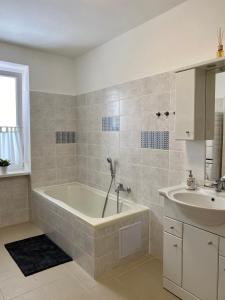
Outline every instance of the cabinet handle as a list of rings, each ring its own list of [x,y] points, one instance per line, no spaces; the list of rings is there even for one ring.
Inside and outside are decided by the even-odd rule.
[[[174,228],[174,226],[172,226],[169,228],[173,230]]]
[[[186,131],[186,134],[190,134],[190,131]]]
[[[176,244],[174,244],[173,247],[178,247],[178,245]]]
[[[211,240],[209,243],[208,241],[208,245],[213,245],[213,242]]]

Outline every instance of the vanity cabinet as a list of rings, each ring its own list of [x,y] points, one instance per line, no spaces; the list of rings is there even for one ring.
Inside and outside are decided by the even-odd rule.
[[[164,287],[180,298],[186,300],[225,300],[225,238],[198,227],[195,224],[194,226],[167,216],[164,216],[164,234],[163,257],[163,277]]]
[[[206,94],[206,74],[205,70],[199,69],[192,69],[176,73],[176,104],[175,127],[175,139],[188,140],[205,140],[205,116]]]

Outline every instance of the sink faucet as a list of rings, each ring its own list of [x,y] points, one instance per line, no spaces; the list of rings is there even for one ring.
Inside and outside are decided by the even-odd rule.
[[[223,189],[224,191],[225,176],[223,176],[217,180],[216,179],[216,183],[213,185],[215,188],[216,192],[222,192]]]

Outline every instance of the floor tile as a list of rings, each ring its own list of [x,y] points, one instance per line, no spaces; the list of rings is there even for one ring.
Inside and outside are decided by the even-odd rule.
[[[48,300],[77,300],[87,296],[87,292],[85,290],[80,284],[78,281],[73,278],[69,276],[66,276],[66,277],[60,280],[58,280],[48,285],[43,287],[43,289]]]
[[[125,263],[121,264],[121,265],[114,268],[110,271],[107,274],[108,274],[114,277],[115,275],[116,277],[118,276],[126,273],[131,271],[131,270],[136,268],[138,266],[152,259],[153,259],[153,257],[149,255],[144,255],[146,256],[142,256],[132,261]],[[105,275],[105,274],[103,275],[104,277]]]
[[[74,262],[70,262],[63,265],[66,272],[68,272],[70,275],[75,277],[85,289],[89,289],[98,285],[98,282],[93,278],[86,272],[77,264]]]
[[[19,300],[48,300],[47,296],[45,292],[42,288],[38,288],[38,289],[33,290],[27,293],[21,295],[15,298],[12,299]]]
[[[17,268],[13,267],[12,268],[8,267],[7,268],[3,267],[3,269],[1,266],[0,271],[0,283],[4,281],[14,277],[17,276],[22,276],[22,275],[21,271]]]
[[[0,289],[2,292],[2,293],[6,300],[10,299],[19,295],[23,294],[32,290],[40,286],[40,285],[36,280],[31,277],[30,277],[15,276],[0,282]]]
[[[33,275],[30,276],[28,276],[34,279],[41,285],[47,284],[60,279],[67,276],[68,275],[68,271],[67,273],[64,266],[65,265],[67,264],[63,264],[37,273]]]
[[[43,233],[41,230],[34,225],[30,223],[22,223],[24,224],[20,224],[2,228],[0,228],[0,245],[14,241],[23,239],[37,235],[39,235]]]
[[[161,262],[157,259],[153,259],[139,266],[130,272],[117,277],[116,279],[122,286],[130,291],[133,297],[137,300],[171,300],[178,299],[170,293],[163,289],[162,282],[162,266]]]
[[[112,278],[107,278],[109,279],[99,281],[97,286],[96,286],[89,291],[90,297],[90,299],[96,300],[100,299],[115,300],[123,300],[127,299],[131,300],[135,300],[129,290],[125,288],[121,285],[114,279]]]
[[[95,300],[103,299],[108,300],[175,300],[177,298],[162,288],[162,263],[153,257],[149,256],[144,256],[130,262],[124,263],[96,280],[91,277],[75,262],[70,262],[35,274],[31,276],[25,277],[19,269],[4,247],[4,243],[37,235],[43,233],[32,224],[27,223],[6,228],[0,230],[0,300],[7,300],[11,299],[18,300]]]

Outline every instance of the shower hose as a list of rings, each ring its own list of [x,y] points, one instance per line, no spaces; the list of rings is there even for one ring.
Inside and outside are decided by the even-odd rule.
[[[112,176],[110,184],[106,197],[103,210],[102,214],[102,218],[104,218],[105,212],[107,205],[110,191],[114,180],[114,179]]]

